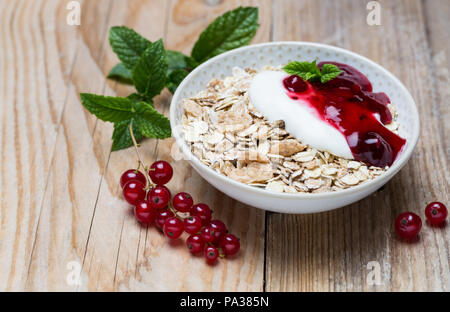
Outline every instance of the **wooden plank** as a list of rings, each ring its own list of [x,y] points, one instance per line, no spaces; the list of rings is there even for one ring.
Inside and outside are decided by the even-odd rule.
[[[99,33],[106,35],[105,29],[116,24],[125,24],[136,29],[153,40],[164,36],[166,47],[175,48],[182,45],[179,41],[194,32],[196,36],[218,14],[238,5],[238,2],[227,2],[216,7],[198,3],[205,17],[200,22],[195,18],[188,22],[179,22],[179,17],[185,18],[190,14],[179,6],[189,7],[184,2],[152,1],[120,1],[82,4],[84,12],[82,23],[77,32],[82,38],[77,47],[77,59],[70,81],[70,93],[57,140],[57,146],[45,196],[27,281],[28,290],[201,290],[261,290],[263,285],[264,225],[264,213],[231,200],[209,186],[183,161],[172,161],[177,174],[170,186],[173,192],[186,189],[197,199],[211,204],[215,209],[217,215],[229,224],[230,230],[241,236],[244,242],[242,256],[235,260],[223,261],[215,268],[207,266],[202,258],[190,256],[183,242],[170,243],[152,227],[148,229],[141,226],[136,222],[128,205],[123,201],[118,183],[122,171],[136,164],[136,158],[132,150],[109,153],[112,125],[97,121],[84,111],[77,96],[78,92],[89,92],[111,94],[124,94],[127,89],[105,81],[104,76],[117,60]],[[153,140],[146,140],[141,149],[145,160],[150,163],[155,158],[170,159],[171,140],[157,143]],[[66,267],[71,261],[82,264],[81,285],[67,283],[72,267]],[[157,101],[156,105],[159,110],[168,113],[169,96],[166,92]],[[270,25],[270,11],[263,9],[261,15],[266,25]],[[104,21],[95,24],[95,16],[103,11]],[[259,40],[265,41],[269,38],[268,26],[264,37],[260,31]],[[198,277],[187,274],[186,266],[191,271],[202,272]],[[194,23],[197,28],[188,27]]]
[[[169,186],[173,193],[183,190],[191,193],[195,200],[207,203],[213,207],[216,216],[221,218],[228,224],[231,231],[242,237],[244,253],[236,260],[224,261],[213,267],[207,265],[202,257],[191,257],[182,240],[170,242],[153,227],[147,228],[139,226],[130,213],[128,206],[121,198],[118,182],[121,172],[137,163],[134,151],[129,150],[112,153],[101,189],[86,260],[93,273],[89,280],[88,288],[94,290],[169,290],[173,291],[240,290],[261,290],[263,283],[264,246],[263,235],[255,234],[264,231],[264,212],[248,207],[228,198],[210,186],[192,170],[187,162],[180,160],[173,160],[171,154],[173,139],[157,142],[149,140],[144,143],[141,149],[144,159],[149,163],[156,159],[164,159],[171,162],[176,173]],[[167,31],[164,38],[166,48],[181,50],[188,53],[195,39],[208,23],[218,15],[238,5],[236,2],[228,1],[216,6],[208,6],[201,2],[178,1],[170,3]],[[158,109],[168,115],[170,96],[166,93],[159,98],[157,105]],[[110,242],[113,248],[98,253],[99,245],[106,241]],[[262,19],[270,21],[270,11],[262,10]],[[118,215],[111,216],[111,206],[116,207]],[[104,231],[112,227],[115,229],[113,235]],[[199,272],[192,276],[187,271]],[[105,217],[109,226],[103,224]],[[114,261],[114,272],[110,271]],[[264,35],[269,36],[268,30]]]
[[[367,291],[390,290],[395,291],[448,290],[448,241],[449,229],[433,229],[425,224],[419,241],[413,245],[400,242],[393,233],[393,222],[397,214],[403,211],[414,211],[422,216],[425,204],[433,200],[448,202],[448,179],[447,175],[448,151],[443,149],[442,142],[448,146],[448,140],[445,136],[445,119],[438,111],[448,111],[443,101],[438,102],[433,94],[447,89],[436,90],[433,80],[429,47],[427,42],[423,7],[421,1],[380,1],[382,18],[380,27],[366,25],[366,3],[362,1],[280,1],[275,9],[274,26],[274,40],[298,40],[322,42],[347,48],[370,58],[387,68],[402,80],[414,96],[421,115],[422,133],[420,142],[410,162],[384,189],[357,203],[336,211],[312,215],[291,215],[269,214],[267,232],[267,291]],[[367,285],[367,264],[371,261],[377,261],[381,268],[381,285]],[[439,4],[435,4],[433,12],[438,11]],[[443,30],[436,25],[435,30]]]
[[[57,131],[68,93],[67,82],[75,56],[75,42],[63,37],[57,37],[56,28],[70,38],[74,31],[66,27],[57,20],[60,7],[55,3],[50,3],[45,6],[39,1],[2,1],[1,6],[0,64],[2,102],[0,106],[1,129],[0,148],[1,159],[0,164],[1,219],[0,236],[0,264],[3,268],[0,273],[0,287],[1,291],[23,289],[40,211],[52,156],[55,146]]]

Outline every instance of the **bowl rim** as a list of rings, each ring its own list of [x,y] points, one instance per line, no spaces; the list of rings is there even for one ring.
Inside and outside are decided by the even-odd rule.
[[[306,46],[314,48],[324,48],[332,50],[334,52],[346,54],[355,58],[359,58],[367,62],[377,70],[383,73],[399,85],[402,91],[406,96],[408,102],[413,104],[413,121],[416,126],[412,132],[412,138],[407,143],[403,151],[393,164],[387,171],[371,180],[366,181],[358,185],[337,191],[318,193],[280,193],[248,185],[244,183],[233,180],[219,173],[202,163],[187,147],[183,138],[179,135],[174,135],[175,141],[188,161],[195,167],[201,167],[222,181],[249,192],[255,193],[264,196],[269,196],[284,199],[322,199],[326,198],[330,199],[370,189],[375,184],[379,183],[384,184],[390,179],[406,164],[418,142],[420,131],[420,121],[417,106],[410,92],[396,76],[380,65],[364,56],[345,49],[325,44],[305,41],[276,41],[254,44],[228,51],[212,58],[198,66],[190,73],[184,79],[177,89],[171,100],[170,113],[170,120],[175,120],[175,103],[180,102],[181,91],[184,87],[196,73],[201,71],[207,66],[232,54],[238,54],[243,51],[254,49],[259,47],[287,45],[300,46]],[[175,130],[175,122],[171,123],[172,133],[177,133]]]

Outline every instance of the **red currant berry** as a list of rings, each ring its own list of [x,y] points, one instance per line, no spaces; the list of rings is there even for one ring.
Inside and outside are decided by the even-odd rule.
[[[399,236],[404,239],[409,240],[415,238],[419,233],[422,226],[422,222],[420,217],[414,213],[410,212],[404,212],[397,217],[395,221],[395,229]]]
[[[151,179],[154,183],[163,185],[164,184],[168,183],[171,179],[173,175],[173,168],[168,162],[160,160],[162,161],[157,161],[155,162],[150,166],[149,175]]]
[[[193,205],[190,210],[190,215],[193,216],[198,216],[201,218],[202,222],[203,225],[207,225],[211,221],[212,215],[211,211],[208,205],[202,203],[198,203],[198,204]]]
[[[219,252],[217,248],[213,246],[207,246],[204,251],[204,255],[207,260],[210,264],[212,264],[216,261],[219,256]]]
[[[164,226],[166,219],[167,219],[174,216],[173,212],[167,209],[162,209],[157,211],[156,216],[155,222],[156,226],[162,229]]]
[[[125,199],[128,203],[132,205],[136,205],[140,200],[144,200],[145,198],[146,193],[144,189],[146,187],[145,186],[142,182],[133,180],[126,183],[123,188],[123,195]]]
[[[173,199],[173,205],[175,209],[181,212],[188,212],[192,206],[193,204],[193,200],[190,194],[183,192],[179,192],[181,193],[176,194]]]
[[[443,203],[439,202],[432,202],[426,206],[425,213],[427,219],[431,225],[436,225],[434,226],[440,225],[444,223],[447,217],[448,213],[448,211],[446,207]]]
[[[204,249],[205,243],[200,235],[196,234],[193,234],[188,237],[186,241],[186,244],[190,252],[193,253],[193,254],[202,252]]]
[[[215,240],[215,233],[213,228],[212,228],[209,224],[201,230],[201,235],[202,239],[206,242],[211,243]]]
[[[169,204],[170,200],[170,193],[166,187],[159,185],[157,185],[149,191],[147,197],[147,199],[152,206],[156,209],[160,209],[165,207]]]
[[[301,93],[306,91],[308,87],[306,83],[305,83],[303,79],[296,75],[292,75],[287,77],[283,80],[283,83],[286,89],[292,92]]]
[[[136,217],[139,222],[146,224],[152,223],[155,219],[156,215],[156,211],[153,207],[152,208],[148,202],[148,201],[142,200],[144,201],[139,201],[135,207],[134,211]]]
[[[202,222],[200,217],[196,216],[189,216],[188,218],[184,219],[183,224],[184,222],[184,229],[187,233],[192,234],[198,233],[200,230],[202,226]]]
[[[176,238],[180,237],[183,232],[183,222],[179,219],[175,217],[171,217],[167,219],[166,218],[163,229],[166,236],[172,239],[176,239]]]
[[[216,243],[220,243],[221,240],[226,233],[227,231],[227,229],[225,225],[222,221],[218,220],[212,220],[209,225],[214,231],[214,234],[215,238],[213,242]]]
[[[139,181],[144,184],[144,188],[146,186],[147,182],[145,177],[143,173],[137,170],[133,169],[129,169],[123,173],[120,179],[120,184],[122,188],[123,188],[126,183],[133,180],[138,181]]]
[[[226,256],[230,256],[235,254],[239,251],[240,247],[240,243],[238,238],[235,235],[231,234],[225,234],[221,241],[221,247]]]

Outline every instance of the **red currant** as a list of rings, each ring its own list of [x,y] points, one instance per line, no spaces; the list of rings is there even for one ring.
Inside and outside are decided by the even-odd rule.
[[[226,226],[225,225],[222,221],[218,220],[212,220],[209,225],[212,229],[213,229],[215,238],[213,242],[216,243],[220,243],[221,240],[224,235],[226,234],[227,230]]]
[[[183,224],[184,222],[184,229],[187,233],[192,234],[198,233],[200,230],[202,226],[202,222],[200,217],[196,216],[189,216],[188,218],[184,219]]]
[[[212,215],[211,211],[208,205],[202,203],[198,203],[198,204],[193,205],[190,210],[190,215],[193,216],[198,216],[201,218],[202,222],[203,225],[207,225],[211,221]]]
[[[165,207],[169,204],[170,200],[170,193],[166,187],[161,185],[157,185],[149,191],[147,197],[147,199],[150,203],[155,209],[160,209]]]
[[[193,234],[188,237],[186,241],[186,244],[190,252],[194,254],[197,253],[202,252],[204,249],[205,243],[200,235],[196,234]]]
[[[144,201],[139,201],[135,207],[134,211],[135,213],[136,219],[142,223],[147,224],[152,223],[155,219],[156,215],[156,211],[153,207],[152,208],[148,202],[149,201],[142,200]]]
[[[179,219],[175,217],[171,217],[167,219],[166,218],[163,229],[166,236],[172,239],[176,239],[176,238],[180,237],[183,232],[183,222]]]
[[[202,239],[206,242],[211,243],[215,240],[215,233],[213,228],[208,224],[208,225],[204,227],[201,231],[201,235]]]
[[[151,179],[154,183],[163,185],[164,184],[168,183],[171,179],[173,175],[173,168],[168,162],[160,160],[153,163],[150,167],[149,174]]]
[[[142,182],[133,180],[126,183],[123,188],[123,195],[125,199],[128,203],[132,205],[136,205],[140,200],[144,200],[145,198],[146,193],[144,189],[146,187],[145,186]]]
[[[146,178],[143,173],[135,169],[129,169],[123,173],[120,179],[120,184],[122,188],[123,188],[126,183],[133,180],[138,181],[139,181],[144,184],[144,189],[147,183],[147,182]]]
[[[448,211],[446,207],[443,203],[439,202],[432,202],[426,206],[425,213],[427,219],[431,225],[440,225],[444,223],[447,217],[448,213]]]
[[[283,80],[283,83],[286,89],[292,92],[301,93],[306,91],[308,87],[306,83],[303,80],[303,79],[296,75],[292,75],[287,77]]]
[[[212,264],[216,261],[219,256],[219,252],[217,248],[213,246],[207,246],[204,251],[204,255],[207,260],[210,264]]]
[[[238,238],[235,235],[231,234],[225,234],[221,241],[221,247],[226,256],[230,256],[235,254],[239,251],[240,247],[240,243]]]
[[[162,229],[164,226],[166,219],[167,219],[174,216],[173,212],[167,209],[162,209],[157,211],[156,216],[155,222],[156,226],[157,226]]]
[[[193,200],[190,194],[183,192],[179,192],[181,193],[176,194],[173,199],[173,205],[175,209],[181,212],[188,212],[192,206],[193,204]]]
[[[404,212],[397,217],[395,221],[395,229],[399,236],[404,239],[410,240],[416,237],[420,231],[422,226],[422,222],[420,217],[414,213],[410,212]]]

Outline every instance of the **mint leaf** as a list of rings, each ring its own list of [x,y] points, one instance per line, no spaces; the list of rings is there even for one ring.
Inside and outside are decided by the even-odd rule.
[[[296,61],[288,63],[285,67],[284,65],[283,69],[284,71],[291,75],[296,75],[302,78],[303,80],[310,81],[320,77],[320,71],[317,67],[315,61],[310,63],[311,62],[301,62]]]
[[[258,27],[258,8],[254,7],[239,7],[235,9],[227,12],[213,21],[201,34],[194,46],[191,55],[195,60],[201,63],[208,59],[227,51],[246,45],[251,41],[255,34]]]
[[[133,30],[128,28],[124,26],[115,26],[110,29],[109,38],[110,43],[112,50],[116,53],[118,57],[125,67],[131,70],[133,69],[142,54],[147,48],[151,43],[151,42],[146,39]]]
[[[166,84],[167,88],[169,89],[172,94],[174,94],[176,90],[179,85],[189,73],[189,72],[183,69],[179,69],[172,71],[170,75],[168,76]]]
[[[131,137],[129,128],[130,124],[133,124],[133,133],[137,141],[139,141],[143,138],[133,118],[128,120],[124,120],[115,124],[114,125],[114,129],[112,137],[113,141],[111,150],[114,151],[122,149],[127,148],[133,145],[133,142]]]
[[[132,76],[136,89],[147,98],[152,98],[160,93],[165,85],[166,75],[168,66],[167,64],[165,51],[163,45],[162,40],[160,39],[149,46],[142,54],[132,72]]]
[[[131,71],[124,66],[123,63],[119,63],[113,67],[109,73],[107,77],[108,78],[116,81],[122,83],[131,85],[133,84]]]
[[[324,83],[325,83],[339,76],[342,72],[336,65],[330,64],[325,64],[322,66],[321,75],[321,82]]]
[[[153,107],[154,107],[154,103],[152,99],[146,98],[147,97],[140,95],[142,94],[135,93],[133,93],[129,95],[128,94],[127,99],[130,99],[133,103],[140,102],[144,101],[149,104]]]
[[[85,93],[81,93],[80,96],[83,105],[88,111],[96,116],[100,119],[104,121],[115,122],[119,122],[128,119],[132,118],[132,101],[126,98],[105,96]]]
[[[323,64],[322,71],[317,67],[316,61],[310,62],[301,62],[295,61],[289,63],[282,68],[287,73],[291,75],[296,75],[300,77],[306,81],[316,81],[320,80],[323,84],[339,76],[342,72],[337,66],[330,64]]]
[[[155,110],[152,106],[147,103],[143,102],[138,102],[140,103],[135,103],[134,108],[136,112],[135,117],[136,123],[141,134],[146,137],[151,138],[155,138],[162,139],[167,138],[171,136],[171,132],[170,121],[166,117]]]
[[[175,70],[182,69],[189,72],[193,69],[198,65],[196,61],[192,58],[181,53],[177,51],[169,50],[167,50],[166,53],[168,68],[168,74],[169,76],[171,72]]]

